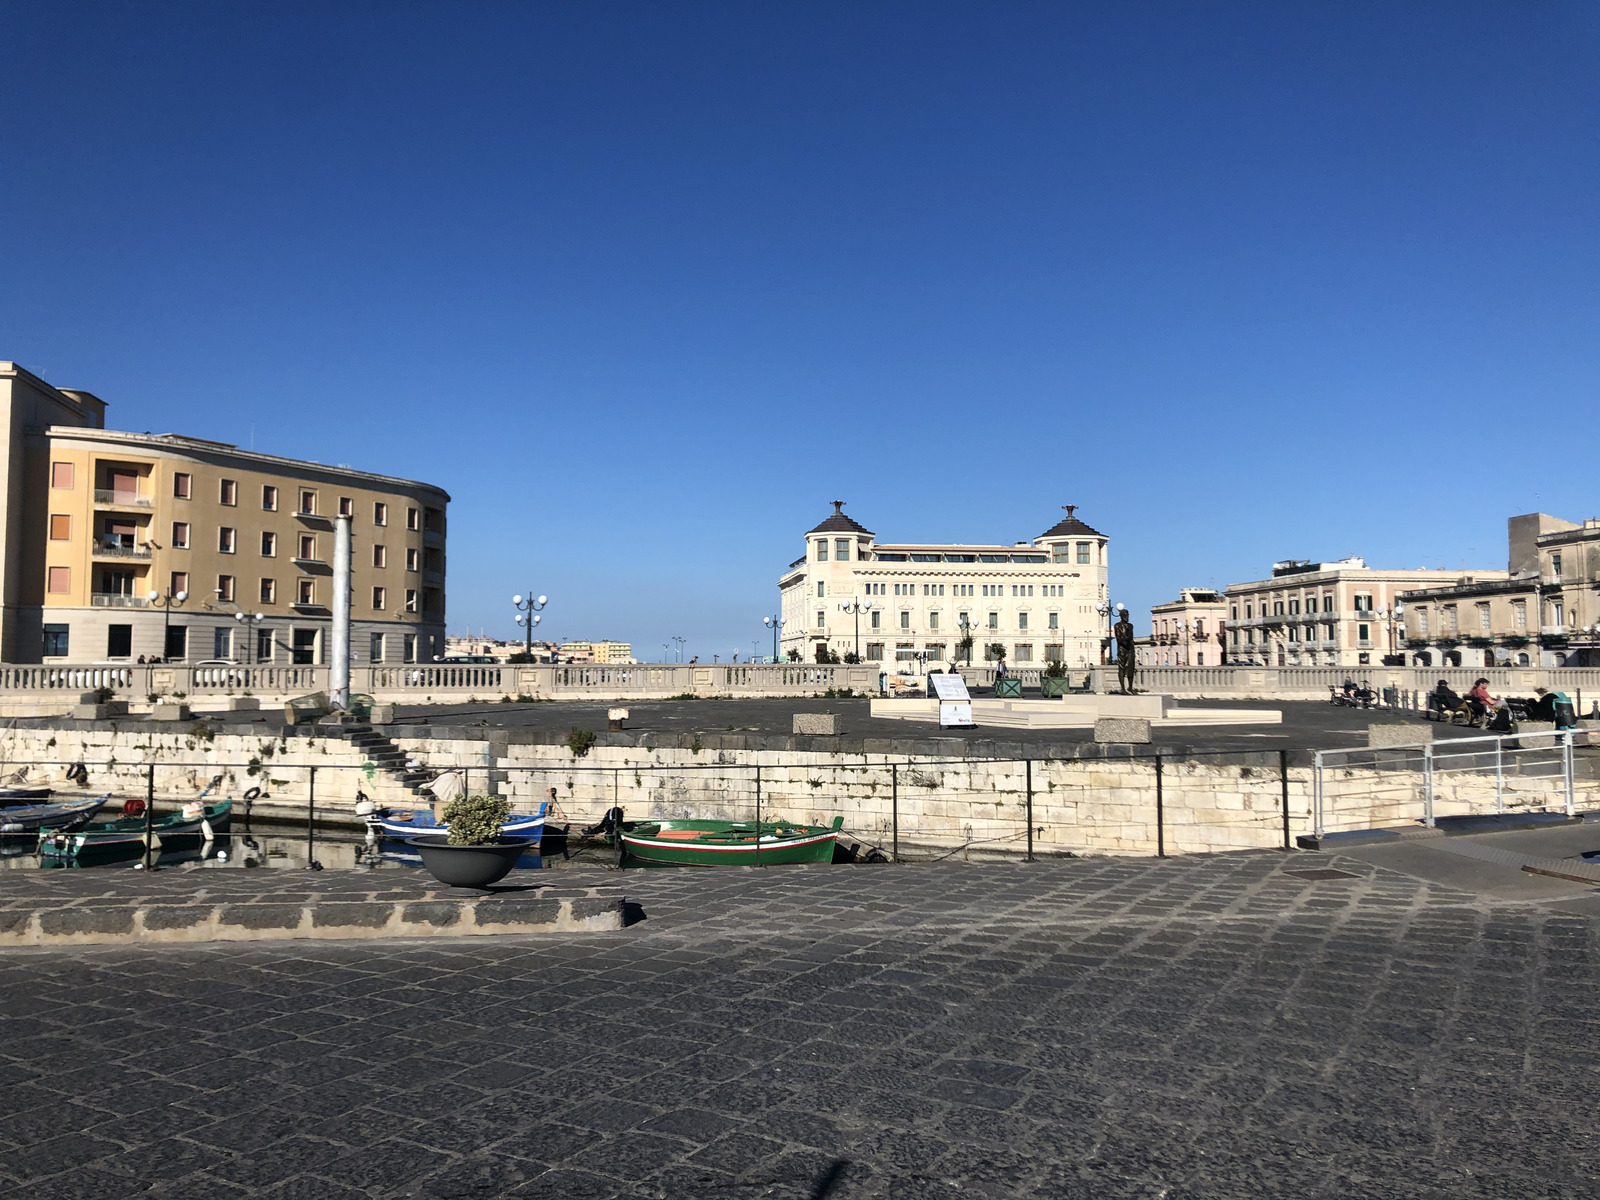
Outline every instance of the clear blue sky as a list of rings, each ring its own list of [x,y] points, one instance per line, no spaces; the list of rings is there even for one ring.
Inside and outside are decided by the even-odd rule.
[[[763,645],[777,577],[834,498],[886,540],[1016,540],[1040,534],[1068,502],[1113,539],[1113,595],[1138,613],[1184,587],[1260,577],[1273,559],[1364,554],[1373,565],[1504,565],[1504,517],[1536,508],[1577,519],[1600,511],[1594,468],[1600,345],[1600,8],[1591,3],[661,4],[77,4],[2,2],[0,357],[107,398],[115,427],[194,434],[436,482],[451,491],[449,626],[510,635],[512,591],[546,591],[549,634],[630,639],[646,655],[677,633],[704,659]]]

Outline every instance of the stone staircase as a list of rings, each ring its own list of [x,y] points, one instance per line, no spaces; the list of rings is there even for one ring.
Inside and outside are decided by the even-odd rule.
[[[360,751],[387,777],[387,781],[402,788],[413,797],[431,802],[431,797],[422,797],[421,786],[432,780],[435,772],[417,767],[408,767],[407,763],[417,761],[416,757],[400,749],[385,735],[376,731],[371,725],[347,714],[342,713],[318,722],[319,728],[335,733]]]

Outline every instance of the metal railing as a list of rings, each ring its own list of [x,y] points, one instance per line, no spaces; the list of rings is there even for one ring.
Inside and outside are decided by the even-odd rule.
[[[122,506],[151,507],[152,501],[149,496],[136,492],[132,492],[110,489],[94,489],[94,504]]]
[[[91,593],[90,602],[92,607],[124,608],[150,608],[150,601],[144,596],[122,593],[97,593]]]

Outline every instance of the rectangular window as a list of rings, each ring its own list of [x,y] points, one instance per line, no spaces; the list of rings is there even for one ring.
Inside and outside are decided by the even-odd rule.
[[[987,622],[987,627],[991,629],[998,629],[998,620],[999,614],[996,612],[989,612]]]
[[[220,601],[231,602],[235,597],[235,578],[231,575],[219,575],[216,593]]]
[[[172,572],[169,581],[169,587],[170,593],[174,599],[187,598],[189,583],[189,577],[188,572]]]
[[[825,610],[816,610],[816,627],[820,629],[825,627]]]
[[[233,631],[230,627],[219,626],[213,629],[213,658],[225,660],[232,658],[232,652]]]
[[[315,601],[314,580],[303,579],[298,581],[297,588],[297,604],[304,606],[314,605]]]
[[[1018,614],[1018,629],[1024,631],[1028,629],[1028,613],[1023,612]]]
[[[274,639],[272,631],[258,628],[256,632],[256,638],[255,659],[258,664],[264,664],[272,662],[274,658]]]
[[[1300,611],[1300,604],[1298,600],[1290,600],[1288,610],[1290,615],[1298,615]]]
[[[1518,629],[1525,629],[1527,625],[1527,607],[1525,601],[1515,601],[1512,606],[1513,620],[1514,627]]]
[[[188,549],[189,543],[190,525],[186,522],[174,522],[172,526],[172,545],[174,549]]]
[[[939,629],[939,618],[940,614],[937,612],[930,612],[928,615],[928,624],[927,626],[930,631]]]
[[[387,523],[387,504],[383,502],[375,502],[373,506],[373,523],[378,526],[385,526]]]
[[[869,628],[874,629],[880,628],[881,611],[875,610],[869,614]]]
[[[1273,601],[1273,615],[1279,616],[1284,615],[1284,603],[1281,601]]]
[[[1373,609],[1373,599],[1371,595],[1358,595],[1354,597],[1354,607],[1356,611],[1370,613]]]
[[[52,462],[51,467],[51,487],[70,491],[74,486],[74,464],[70,462]]]
[[[263,532],[261,536],[261,556],[266,557],[276,557],[277,534],[273,532]]]
[[[416,548],[408,548],[406,552],[406,570],[410,572],[414,572],[418,570],[418,552]]]
[[[1064,543],[1052,545],[1052,563],[1057,564],[1068,564],[1071,560],[1071,555],[1070,544]]]
[[[132,653],[132,626],[128,624],[115,624],[107,626],[107,656],[111,658],[123,658],[130,657]]]
[[[52,594],[64,594],[70,592],[71,576],[71,571],[69,567],[59,566],[48,567],[47,584],[47,591]]]
[[[1018,662],[1028,662],[1032,661],[1032,645],[1024,643],[1015,645],[1014,650],[1014,660]]]
[[[50,519],[50,540],[64,541],[70,540],[71,532],[71,516],[67,514],[51,514]]]
[[[1557,580],[1563,579],[1563,568],[1562,555],[1558,551],[1551,554],[1551,561],[1553,577]]]
[[[850,556],[849,551],[849,541],[846,539],[835,539],[834,547],[835,551],[835,557],[837,561],[848,561]]]
[[[314,490],[301,490],[300,495],[300,504],[299,513],[313,516],[316,512],[316,503],[317,495]]]
[[[1429,632],[1429,614],[1427,609],[1423,608],[1417,610],[1417,615],[1418,629],[1420,634],[1426,636]]]
[[[381,586],[375,586],[372,590],[372,608],[375,610],[382,610],[386,605],[386,589]]]
[[[298,559],[316,561],[316,540],[314,535],[300,535],[299,540],[299,548]]]
[[[1076,545],[1076,560],[1078,564],[1085,565],[1091,563],[1090,548],[1090,543],[1086,542],[1078,542]]]
[[[44,624],[43,629],[43,657],[69,657],[69,626],[65,624]]]
[[[884,657],[884,644],[880,642],[869,642],[866,646],[866,651],[865,656],[867,661],[876,662],[881,662]]]
[[[407,530],[415,531],[420,528],[420,514],[418,509],[413,507],[408,507],[407,512]]]
[[[829,560],[829,548],[827,539],[819,539],[816,545],[816,561],[821,562]]]
[[[405,596],[405,612],[410,613],[417,613],[418,594],[415,589],[407,589]]]
[[[906,611],[899,612],[900,629],[910,629],[910,613]]]
[[[379,544],[373,546],[373,566],[376,568],[382,568],[386,567],[386,546]]]
[[[408,634],[404,636],[403,647],[404,661],[407,663],[412,663],[416,661],[416,651],[417,639],[415,635]]]
[[[276,511],[278,507],[278,487],[270,485],[264,485],[262,491],[262,508],[267,511]]]
[[[338,515],[346,517],[353,517],[353,499],[349,497],[340,497],[338,504]]]
[[[187,657],[187,627],[180,625],[170,625],[166,627],[165,637],[164,656],[167,661],[184,661]]]
[[[220,527],[218,547],[221,553],[231,554],[235,552],[236,530],[230,527]]]
[[[237,506],[237,482],[230,479],[221,479],[219,489],[219,495],[220,503],[226,506]]]
[[[179,472],[174,475],[174,498],[189,500],[192,495],[192,474]]]
[[[1491,627],[1491,615],[1489,603],[1480,603],[1476,606],[1478,618],[1478,628],[1481,630],[1489,630]]]
[[[275,580],[263,577],[260,581],[259,599],[262,604],[275,604]]]
[[[1358,640],[1363,643],[1370,641],[1370,625],[1363,623],[1358,625]]]
[[[823,598],[826,594],[826,585],[824,581],[819,581],[817,584],[817,594],[818,598]]]
[[[369,650],[369,662],[380,665],[384,660],[385,635],[380,633],[374,633],[370,635]]]
[[[1456,632],[1458,628],[1457,610],[1454,605],[1443,606],[1441,618],[1441,632]]]
[[[1053,630],[1059,628],[1059,614],[1055,612],[1050,612],[1047,617],[1047,627]]]

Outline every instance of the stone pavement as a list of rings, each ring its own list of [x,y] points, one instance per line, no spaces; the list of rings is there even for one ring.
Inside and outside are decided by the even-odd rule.
[[[1410,877],[1353,857],[1257,852],[1166,860],[1095,859],[1012,865],[629,872],[627,889],[646,919],[619,932],[562,937],[20,950],[0,954],[0,1192],[30,1197],[370,1198],[582,1197],[1219,1198],[1389,1197],[1428,1200],[1593,1196],[1600,1163],[1593,1098],[1600,1075],[1600,954],[1593,891],[1564,882],[1542,900],[1507,900]]]

